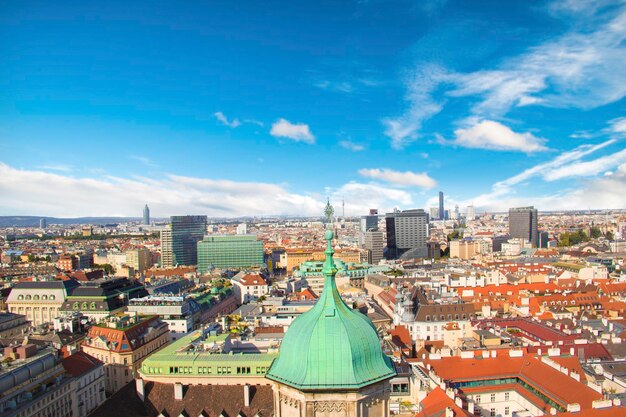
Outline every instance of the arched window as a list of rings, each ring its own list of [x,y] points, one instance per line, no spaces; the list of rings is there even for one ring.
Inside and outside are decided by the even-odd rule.
[[[73,309],[76,309],[76,311],[79,307],[79,303],[77,302],[76,301],[73,305]]]
[[[82,304],[82,309],[87,309],[87,304],[88,303],[84,302]]]
[[[96,308],[96,304],[97,303],[93,302],[90,304],[90,309],[93,310],[97,309]]]
[[[47,295],[42,295],[41,299],[43,300],[47,300],[48,296],[47,298]]]
[[[21,294],[18,296],[18,300],[23,300],[24,299],[24,295]]]
[[[31,298],[31,295],[26,295],[26,300],[31,300],[32,296]]]
[[[40,296],[39,298],[39,295],[34,295],[33,300],[39,300]]]
[[[55,300],[55,295],[50,295],[49,299],[50,297],[50,300]]]

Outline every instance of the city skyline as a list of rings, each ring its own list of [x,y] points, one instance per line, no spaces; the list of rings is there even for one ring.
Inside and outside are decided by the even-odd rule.
[[[0,51],[4,58],[0,79],[0,214],[63,217],[104,216],[137,216],[146,203],[153,218],[190,214],[224,217],[263,215],[319,215],[328,196],[336,208],[345,200],[345,215],[360,216],[377,206],[381,212],[438,206],[438,191],[445,192],[445,208],[474,206],[477,213],[534,205],[539,210],[626,209],[626,45],[626,4],[622,1],[575,2],[569,1],[474,3],[434,0],[415,5],[404,2],[364,2],[288,4],[241,4],[194,2],[183,5],[111,2],[106,8],[97,3],[7,3],[0,11]]]

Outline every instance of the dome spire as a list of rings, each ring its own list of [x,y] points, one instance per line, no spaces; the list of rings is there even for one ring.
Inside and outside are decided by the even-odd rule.
[[[370,320],[360,312],[350,309],[341,298],[336,286],[335,279],[337,269],[333,259],[334,250],[332,246],[333,230],[327,229],[324,235],[327,244],[322,272],[324,279],[324,290],[313,308],[296,319],[290,326],[281,344],[279,357],[273,363],[267,375],[269,379],[303,390],[355,389],[388,379],[396,374],[389,358],[383,354],[376,330]],[[333,210],[328,201],[325,213],[327,219],[332,218]],[[328,221],[329,228],[332,223]]]

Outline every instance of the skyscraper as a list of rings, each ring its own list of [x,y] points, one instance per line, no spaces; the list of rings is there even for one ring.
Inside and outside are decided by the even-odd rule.
[[[474,220],[476,216],[475,214],[475,210],[473,205],[469,205],[471,206],[467,206],[466,216],[466,220]]]
[[[378,264],[383,257],[384,243],[384,239],[383,232],[378,230],[368,230],[364,236],[364,247],[367,251],[367,255],[368,257],[367,262],[374,265]]]
[[[197,265],[197,244],[204,236],[206,232],[207,216],[172,216],[170,225],[161,232],[162,258],[161,266],[166,267],[172,267],[178,265]]]
[[[538,211],[532,206],[528,207],[512,208],[509,209],[509,235],[513,238],[521,238],[529,241],[533,246],[537,247],[539,246],[538,223]]]
[[[361,244],[364,244],[365,238],[365,233],[368,231],[374,231],[378,230],[378,209],[370,209],[369,215],[363,216],[361,217],[360,228],[360,233],[359,238]]]
[[[414,257],[427,257],[428,221],[429,223],[428,214],[422,209],[412,209],[410,210],[398,211],[386,214],[387,244],[388,251],[386,256],[393,259],[399,257],[407,251],[411,250]]]
[[[446,219],[444,207],[444,195],[442,191],[440,191],[439,194],[439,220],[444,220]]]
[[[47,220],[45,218],[41,218],[40,221],[40,229],[45,229],[47,226]]]
[[[146,204],[143,211],[143,224],[145,225],[149,225],[150,223],[150,211],[148,205]]]

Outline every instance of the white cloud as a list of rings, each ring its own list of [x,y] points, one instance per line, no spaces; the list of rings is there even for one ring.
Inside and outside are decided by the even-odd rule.
[[[274,123],[270,131],[270,135],[277,137],[284,137],[299,142],[311,144],[315,143],[315,136],[312,134],[308,125],[299,123],[292,123],[285,119],[281,118]]]
[[[40,169],[64,172],[70,172],[73,170],[71,166],[59,164],[45,164],[47,165],[43,165],[39,166]]]
[[[626,64],[626,9],[620,9],[612,19],[590,31],[573,31],[553,40],[529,49],[526,53],[505,61],[498,69],[464,73],[449,74],[445,81],[453,84],[457,87],[448,94],[452,96],[468,96],[479,95],[484,98],[473,107],[473,114],[495,117],[505,114],[511,107],[535,104],[558,107],[593,108],[619,100],[626,95],[626,72],[622,71]]]
[[[395,149],[402,149],[409,143],[417,139],[423,123],[426,120],[440,112],[443,106],[432,98],[432,94],[439,84],[446,76],[445,72],[439,66],[427,66],[418,69],[408,82],[408,90],[406,99],[410,105],[403,115],[395,118],[386,118],[382,120],[385,130],[384,134],[391,139],[391,146]]]
[[[546,172],[544,176],[543,176],[545,180],[550,181],[571,177],[590,176],[596,175],[606,171],[606,170],[617,166],[625,162],[626,162],[626,149],[619,152],[589,161],[579,162],[574,163]]]
[[[532,204],[539,205],[532,201],[539,201],[543,198],[545,202],[544,208],[549,210],[548,201],[554,204],[554,209],[560,209],[566,207],[571,209],[588,207],[589,202],[582,205],[576,205],[570,202],[556,201],[558,197],[567,193],[558,193],[548,199],[548,197],[526,198],[514,197],[519,191],[517,186],[537,177],[547,180],[553,176],[553,172],[561,173],[578,170],[582,174],[583,169],[576,167],[582,158],[617,142],[616,140],[609,140],[595,145],[582,145],[572,150],[564,152],[548,162],[539,164],[525,170],[518,174],[501,181],[494,183],[490,192],[479,195],[459,203],[463,205],[473,204],[477,207],[490,210],[501,210],[518,205]],[[603,201],[613,201],[612,197],[606,197]],[[588,175],[594,175],[592,170],[588,169]],[[611,190],[606,190],[610,196]],[[586,183],[591,184],[592,180]],[[615,208],[617,206],[609,206]]]
[[[34,170],[20,170],[0,162],[0,215],[42,215],[58,217],[107,216],[140,216],[144,203],[149,205],[155,217],[190,214],[204,214],[217,217],[232,217],[256,215],[285,215],[318,216],[322,214],[325,201],[320,195],[292,192],[280,185],[261,182],[245,182],[174,175],[167,175],[160,179],[139,177],[131,179],[108,176],[97,179],[87,177],[76,178],[61,174]],[[345,199],[347,215],[365,214],[369,208],[388,209],[399,206],[410,206],[413,202],[410,192],[381,185],[350,182],[330,191],[335,202]]]
[[[609,126],[608,131],[615,134],[620,135],[625,135],[626,133],[626,117],[622,117],[620,118],[614,119],[610,121],[609,122]]]
[[[548,150],[544,145],[545,140],[537,137],[530,133],[517,133],[513,131],[508,127],[494,121],[488,120],[484,120],[471,127],[464,129],[457,129],[455,132],[456,137],[454,143],[460,146],[471,148],[477,148],[508,151],[520,151],[529,153]]]
[[[411,194],[406,191],[369,183],[350,182],[331,192],[331,199],[335,205],[335,214],[341,214],[341,209],[340,202],[345,200],[345,209],[347,215],[362,215],[367,213],[370,208],[377,208],[382,212],[390,211],[395,207],[403,207],[407,208],[413,205],[413,200]]]
[[[226,126],[233,128],[235,128],[241,125],[241,122],[237,119],[230,120],[221,112],[217,112],[213,114],[216,119],[221,123]]]
[[[150,158],[143,156],[134,155],[130,155],[129,158],[140,162],[149,167],[155,168],[159,166],[150,159]]]
[[[364,146],[353,142],[348,140],[345,140],[338,143],[344,148],[354,152],[362,151],[366,148]]]
[[[407,98],[410,107],[399,117],[384,119],[385,134],[391,138],[393,147],[399,149],[418,138],[424,121],[441,112],[445,103],[443,99],[436,99],[432,96],[439,91],[446,97],[476,97],[470,114],[481,119],[499,119],[514,107],[537,105],[550,107],[591,109],[617,101],[626,96],[626,7],[613,7],[611,19],[595,19],[593,27],[574,25],[574,29],[557,38],[527,49],[524,53],[504,60],[498,67],[467,73],[455,73],[433,65],[420,65],[407,84]],[[574,0],[562,1],[554,10],[566,10],[579,12],[585,8]],[[577,16],[582,19],[598,10],[601,5]]]
[[[206,214],[212,216],[232,217],[246,215],[294,214],[315,215],[322,212],[324,203],[304,194],[292,193],[280,185],[258,182],[241,182],[168,175],[161,179],[107,177],[103,179],[77,178],[42,171],[22,170],[0,163],[0,213],[8,215],[44,215],[62,217],[95,216],[139,216],[144,204],[148,203],[155,216],[165,216],[181,214]]]
[[[484,210],[493,211],[505,211],[511,207],[533,205],[541,210],[569,210],[592,209],[626,209],[626,164],[622,164],[613,175],[583,180],[574,188],[565,190],[549,195],[543,195],[531,197],[510,196],[478,201],[474,200],[474,205]]]
[[[404,186],[414,186],[428,189],[433,188],[437,184],[435,180],[430,177],[427,173],[415,173],[410,171],[402,172],[386,169],[362,169],[358,171],[361,176],[383,181],[394,184]]]

